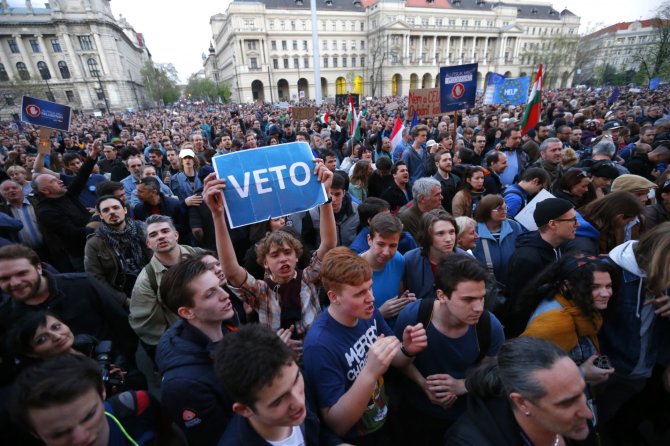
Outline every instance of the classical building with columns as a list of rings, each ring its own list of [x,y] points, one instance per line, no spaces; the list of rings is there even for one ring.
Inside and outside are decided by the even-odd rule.
[[[311,18],[309,0],[233,0],[225,13],[209,18],[214,41],[204,62],[206,76],[217,82],[226,81],[232,86],[232,99],[238,102],[291,100],[315,97],[315,87],[320,88],[323,98],[350,92],[368,96],[406,95],[410,89],[436,87],[441,66],[478,63],[478,87],[482,89],[489,71],[513,77],[533,73],[536,69],[527,53],[558,37],[577,38],[580,18],[566,9],[559,12],[548,2],[525,0],[510,0],[499,2],[480,0],[363,0],[359,3],[351,0],[317,0],[317,21],[320,80],[315,83]],[[548,77],[554,87],[571,85],[573,67],[556,65]]]
[[[22,94],[27,94],[69,105],[81,112],[104,111],[108,109],[112,112],[131,108],[140,109],[150,104],[143,86],[140,71],[144,63],[150,59],[150,54],[145,45],[142,35],[136,32],[123,18],[114,19],[109,0],[41,0],[38,7],[36,2],[17,0],[0,0],[0,112],[3,117],[18,110]]]

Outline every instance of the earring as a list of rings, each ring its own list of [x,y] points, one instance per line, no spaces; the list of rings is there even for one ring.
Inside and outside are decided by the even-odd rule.
[[[525,413],[524,411],[524,415],[528,417],[529,415],[530,417],[530,412],[526,411]]]

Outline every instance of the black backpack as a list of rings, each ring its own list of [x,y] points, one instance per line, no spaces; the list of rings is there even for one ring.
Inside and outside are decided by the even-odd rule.
[[[476,363],[478,364],[486,355],[491,345],[491,327],[490,314],[488,310],[484,310],[478,322],[475,327],[478,347],[478,357]],[[434,297],[422,299],[419,306],[418,315],[416,323],[421,322],[426,330],[432,318],[433,305],[435,300]]]

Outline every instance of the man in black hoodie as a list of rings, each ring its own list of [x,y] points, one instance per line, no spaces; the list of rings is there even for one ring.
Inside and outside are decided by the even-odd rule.
[[[510,259],[508,285],[512,301],[532,279],[545,268],[561,257],[560,246],[567,241],[575,238],[576,230],[578,224],[574,207],[569,201],[558,198],[549,198],[537,204],[533,214],[538,230],[521,235],[516,242],[516,249]]]

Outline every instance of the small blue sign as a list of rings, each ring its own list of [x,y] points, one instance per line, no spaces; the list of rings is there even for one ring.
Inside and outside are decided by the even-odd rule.
[[[240,151],[214,157],[212,161],[218,178],[226,179],[226,187],[224,191],[226,211],[230,227],[234,228],[310,209],[326,202],[325,189],[314,174],[315,164],[310,146],[304,142],[291,143]]]
[[[21,120],[31,124],[54,129],[64,131],[69,131],[71,118],[71,107],[64,105],[27,96],[23,96],[22,103],[22,107]]]
[[[469,64],[457,66],[440,68],[440,98],[441,112],[444,113],[471,107],[474,107],[477,87],[477,72],[478,64]]]
[[[504,75],[493,72],[489,72],[488,77],[487,83],[485,91],[483,104],[488,105],[494,104],[493,100],[495,92],[498,87],[500,83],[504,82]]]
[[[530,85],[530,76],[523,76],[525,77],[513,78],[503,78],[502,82],[499,82],[494,91],[492,104],[517,105],[526,105],[528,98],[528,92]]]
[[[649,80],[649,89],[653,91],[654,90],[655,90],[659,87],[660,83],[660,77],[654,77]]]

